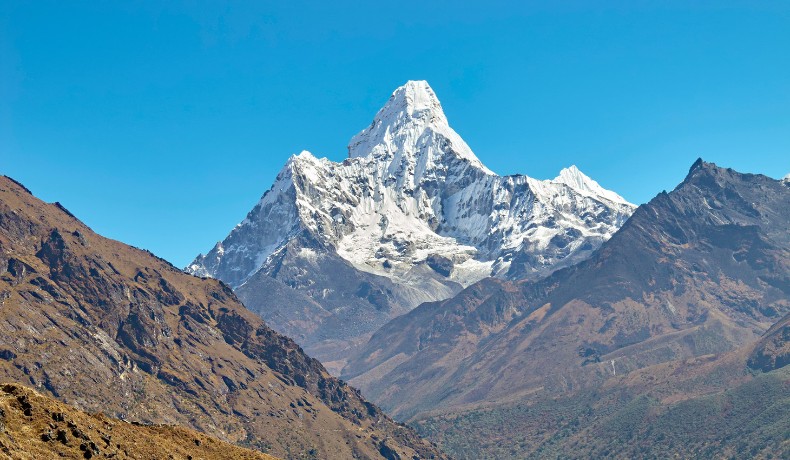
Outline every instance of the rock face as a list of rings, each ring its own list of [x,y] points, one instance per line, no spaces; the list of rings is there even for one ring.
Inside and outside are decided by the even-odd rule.
[[[230,288],[218,280],[196,278],[181,271],[152,254],[97,235],[59,205],[44,204],[11,179],[0,177],[0,381],[28,384],[80,409],[103,413],[126,420],[183,425],[231,442],[286,458],[379,458],[383,442],[402,457],[442,458],[442,454],[408,428],[396,424],[346,384],[330,376],[318,361],[309,357],[290,339],[276,333],[240,303]]]
[[[452,299],[423,305],[381,327],[341,373],[367,395],[397,416],[406,419],[423,411],[515,397],[537,391],[561,394],[596,384],[602,379],[673,360],[723,352],[752,342],[790,310],[790,188],[787,184],[764,176],[738,173],[700,160],[693,165],[686,179],[672,193],[662,193],[636,211],[626,224],[590,258],[539,281],[509,282],[489,278],[469,287]],[[783,357],[780,346],[766,346],[765,350],[778,350],[770,360],[755,357],[755,362],[773,366]],[[397,388],[411,388],[407,395]]]
[[[180,427],[157,425],[142,425],[119,421],[101,414],[93,415],[83,412],[23,386],[15,384],[0,385],[0,454],[9,458],[31,460],[47,458],[87,459],[96,458],[134,459],[149,458],[207,458],[214,459],[275,460],[269,455],[238,447],[194,431]]]
[[[543,181],[520,175],[501,177],[486,168],[449,124],[432,89],[423,81],[411,81],[396,90],[368,127],[353,138],[348,146],[349,158],[339,164],[305,152],[290,158],[270,189],[241,223],[206,255],[199,256],[186,270],[197,275],[215,277],[231,285],[246,304],[276,328],[292,336],[324,360],[332,360],[333,351],[359,341],[388,320],[406,312],[423,302],[448,298],[470,284],[488,276],[517,279],[542,277],[561,267],[583,260],[624,223],[635,207],[619,196],[604,189],[573,166],[562,171],[556,179]],[[309,307],[300,307],[290,299],[310,296]],[[287,293],[286,298],[272,297],[271,291]]]
[[[771,327],[771,328],[755,345],[749,357],[748,364],[752,369],[768,372],[774,370],[787,366],[790,362],[790,313]]]

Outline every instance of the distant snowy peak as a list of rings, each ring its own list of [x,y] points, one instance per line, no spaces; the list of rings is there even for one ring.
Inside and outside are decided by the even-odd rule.
[[[406,164],[411,164],[413,171],[418,174],[438,164],[447,162],[449,157],[455,157],[463,160],[473,167],[487,174],[494,174],[483,165],[464,141],[449,125],[440,103],[434,92],[426,81],[409,81],[394,92],[388,101],[375,117],[371,125],[352,138],[348,146],[349,158],[365,157],[388,162],[390,173]]]
[[[594,198],[603,198],[615,203],[630,205],[629,202],[619,195],[602,187],[594,180],[582,173],[574,164],[569,167],[561,170],[559,174],[552,182],[565,184],[584,195]]]
[[[786,182],[790,182],[790,173],[789,173],[783,177],[782,181]]]
[[[207,254],[199,256],[186,270],[199,275],[216,277],[237,288],[258,271],[270,272],[281,250],[294,241],[310,250],[335,254],[359,270],[384,277],[400,285],[425,291],[426,269],[446,285],[467,285],[486,276],[528,277],[541,275],[584,258],[617,230],[636,208],[614,192],[605,189],[573,166],[565,169],[554,180],[537,180],[523,175],[498,176],[486,168],[450,125],[433,90],[423,81],[411,81],[396,90],[368,127],[354,137],[349,144],[349,158],[339,163],[304,152],[291,156],[271,187],[242,222]]]

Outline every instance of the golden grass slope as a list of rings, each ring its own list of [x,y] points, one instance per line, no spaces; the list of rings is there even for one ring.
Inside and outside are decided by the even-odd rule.
[[[273,460],[272,456],[235,446],[198,432],[181,427],[161,425],[137,425],[111,418],[102,414],[90,414],[76,409],[28,388],[15,384],[1,384],[0,389],[0,458],[10,458],[22,460],[35,460],[51,458],[79,459],[94,458],[137,459],[194,459]]]

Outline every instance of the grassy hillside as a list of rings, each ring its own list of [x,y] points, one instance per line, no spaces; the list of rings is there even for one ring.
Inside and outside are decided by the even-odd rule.
[[[530,402],[502,405],[424,419],[416,424],[422,434],[438,442],[449,454],[458,459],[551,458],[788,458],[790,454],[790,366],[749,378],[727,390],[673,402],[673,397],[663,401],[652,394],[634,395],[633,390],[621,387],[585,392],[569,398],[539,398]]]

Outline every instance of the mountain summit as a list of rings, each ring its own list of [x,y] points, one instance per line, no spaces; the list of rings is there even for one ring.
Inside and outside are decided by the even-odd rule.
[[[348,148],[350,158],[359,157],[371,157],[396,165],[407,164],[427,166],[432,163],[440,163],[444,155],[450,154],[465,160],[472,166],[488,174],[494,174],[484,166],[461,138],[450,126],[438,99],[426,81],[410,81],[395,91],[382,109],[378,112],[370,126],[352,138]],[[418,178],[424,173],[426,168],[417,167],[411,170]],[[449,143],[452,148],[448,150],[438,148],[442,141]]]
[[[448,298],[470,284],[488,276],[511,278],[538,278],[583,259],[621,227],[635,207],[614,193],[604,189],[574,167],[564,170],[556,180],[537,180],[523,175],[499,177],[484,166],[450,125],[433,90],[423,81],[411,81],[396,90],[368,127],[352,138],[348,148],[350,157],[339,163],[304,152],[290,158],[273,185],[243,221],[206,255],[199,255],[186,270],[194,274],[218,278],[230,284],[250,308],[259,313],[277,329],[296,338],[309,351],[325,361],[332,358],[327,344],[340,341],[340,348],[360,340],[391,318],[404,313],[423,302]],[[272,299],[272,292],[281,293],[283,298]]]

